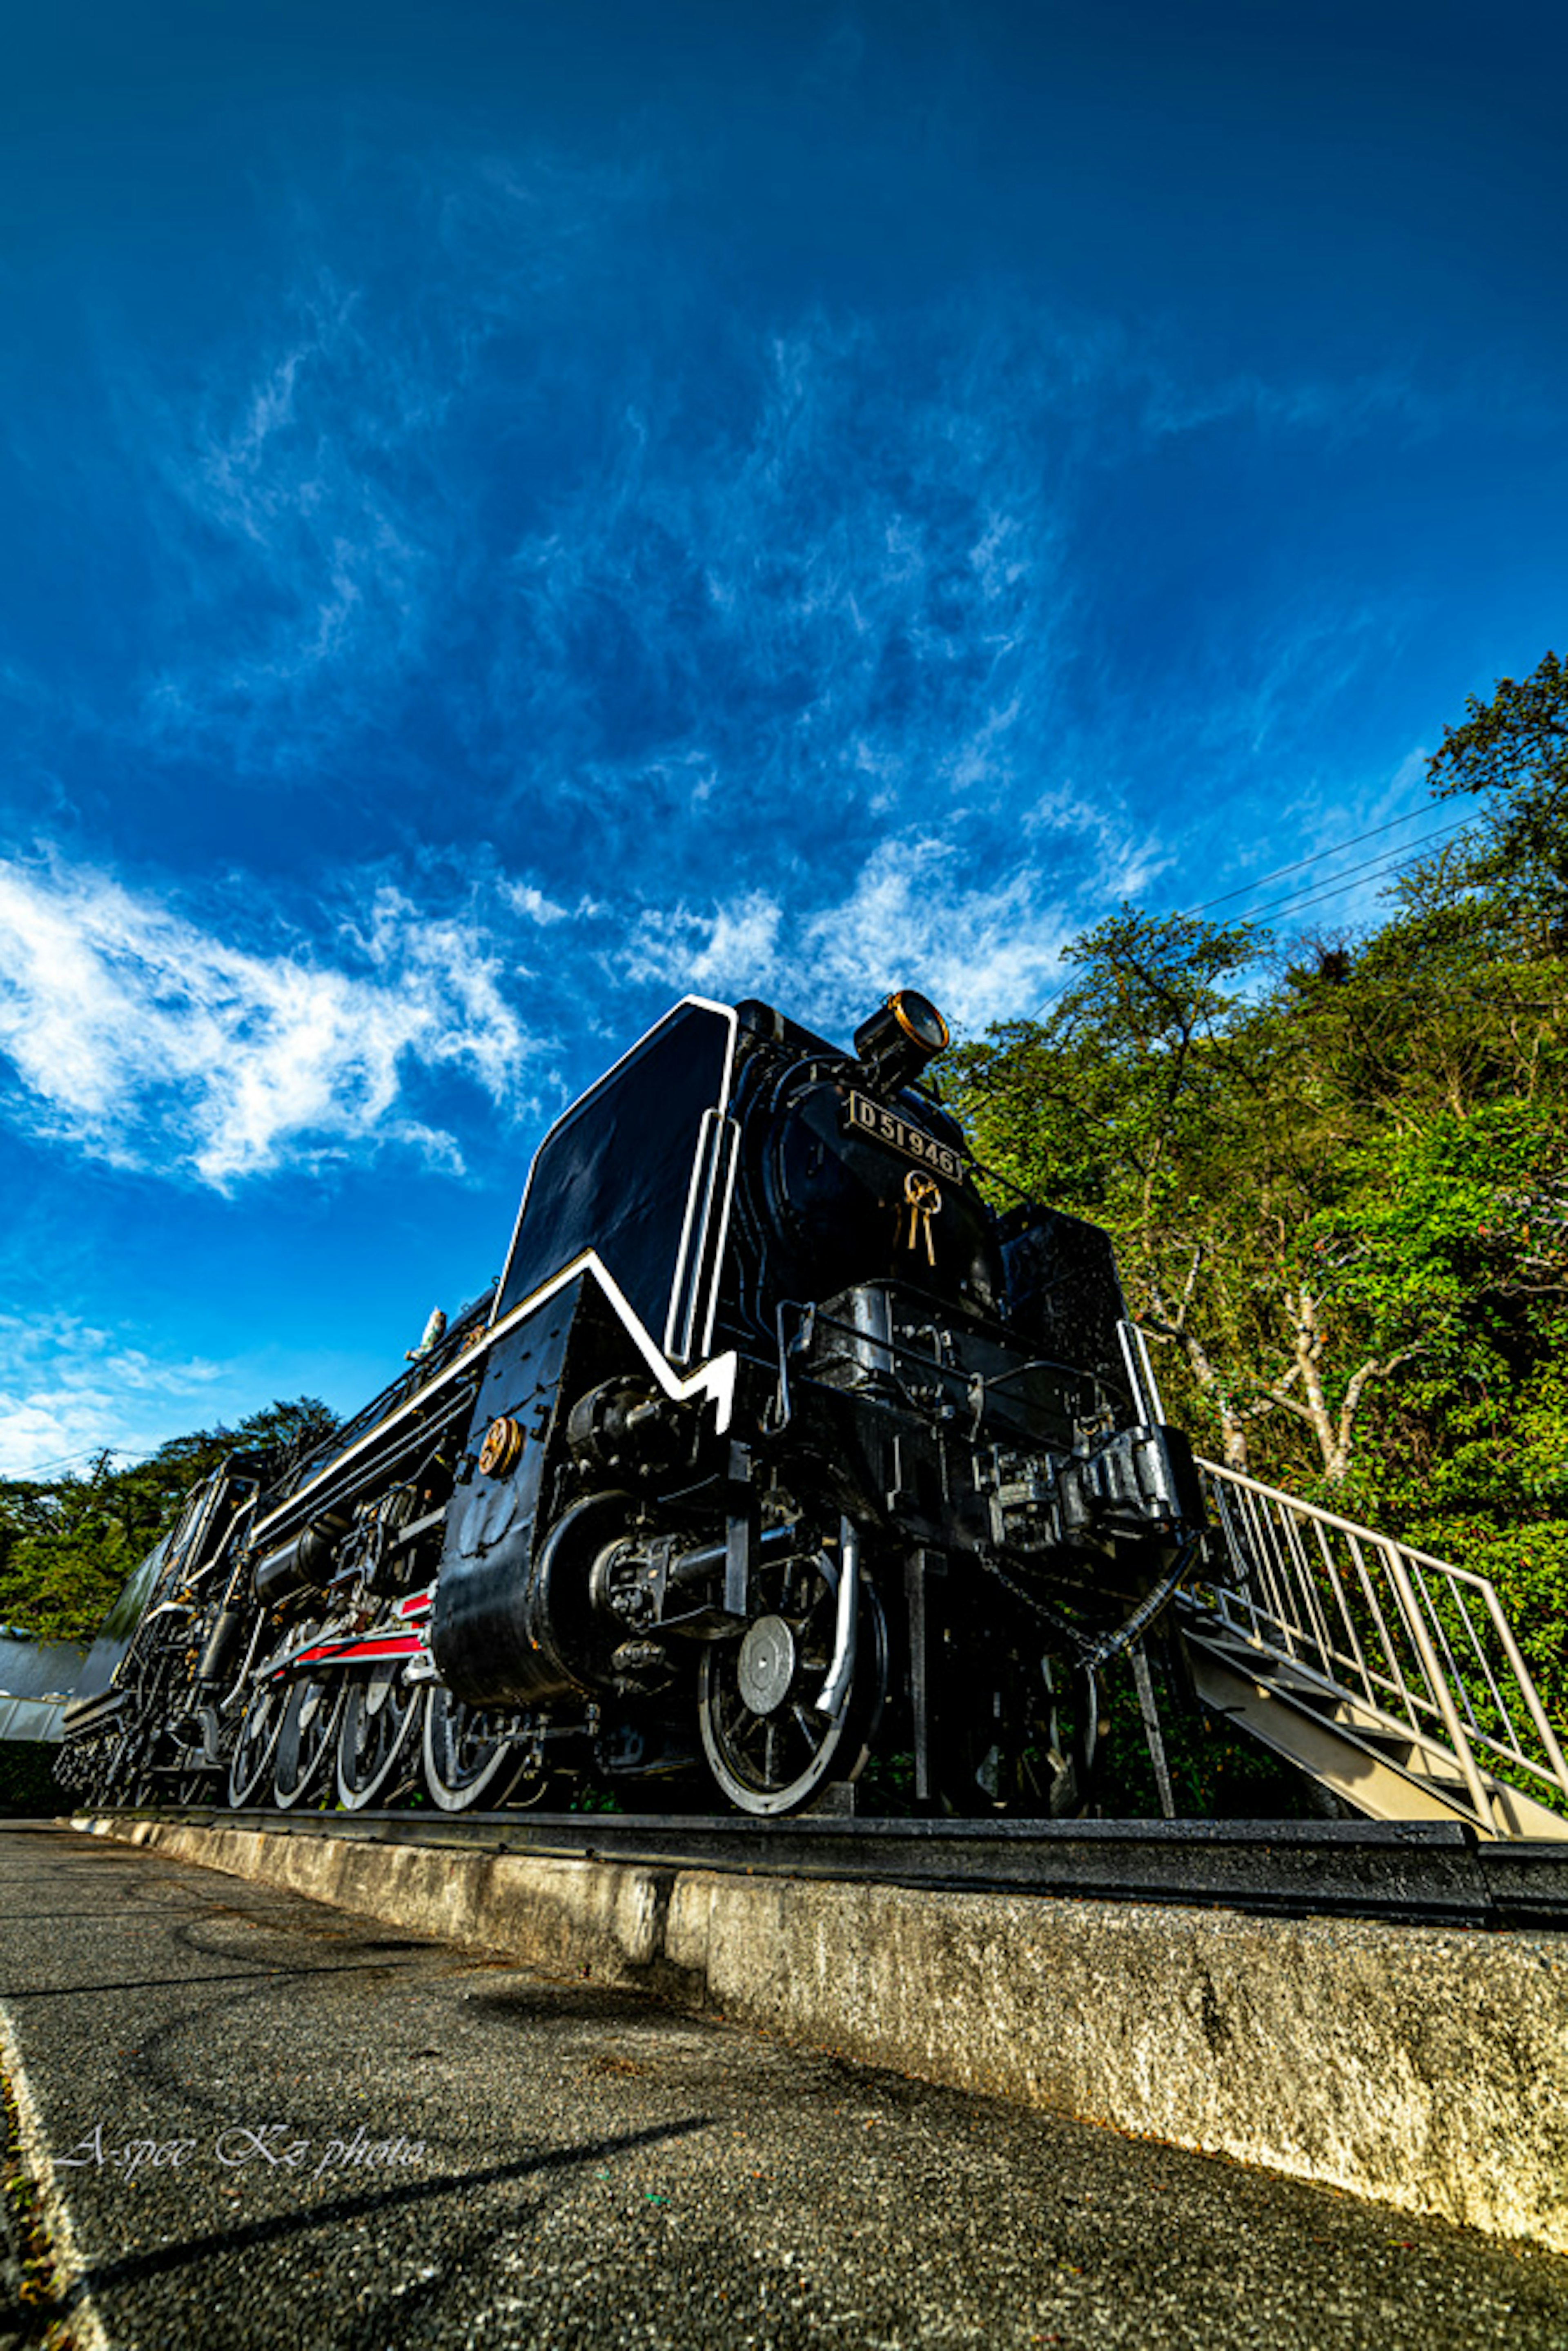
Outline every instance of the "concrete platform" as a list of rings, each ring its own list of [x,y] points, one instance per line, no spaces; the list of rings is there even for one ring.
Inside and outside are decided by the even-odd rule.
[[[47,2326],[68,2326],[77,2351],[260,2351],[301,2341],[362,2351],[483,2344],[487,2351],[792,2351],[954,2346],[1228,2351],[1289,2343],[1319,2350],[1542,2351],[1568,2341],[1568,2260],[1145,2140],[785,2045],[638,1993],[527,1968],[104,1839],[0,1833],[0,2006],[5,2053],[54,2259],[41,2299],[0,2314],[0,2340],[37,2346]]]
[[[577,1979],[655,1991],[680,2005],[947,2086],[992,2094],[1207,2153],[1219,2153],[1426,2215],[1568,2252],[1568,1937],[1259,1917],[1221,1910],[961,1894],[570,1861],[141,1822],[120,1832],[141,1846]]]

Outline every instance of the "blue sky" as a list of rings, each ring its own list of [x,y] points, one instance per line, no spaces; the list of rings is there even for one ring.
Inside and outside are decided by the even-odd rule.
[[[1422,762],[1465,701],[1561,643],[1568,523],[1565,19],[1549,6],[1099,0],[1092,5],[631,5],[628,0],[472,0],[406,5],[62,4],[13,28],[0,112],[0,1470],[162,1437],[305,1390],[348,1408],[391,1374],[437,1300],[453,1307],[497,1270],[532,1144],[560,1105],[682,991],[762,995],[840,1036],[894,983],[925,987],[967,1031],[1038,1007],[1061,981],[1061,945],[1125,896],[1156,912],[1195,906],[1395,818],[1389,852],[1454,816],[1427,803]],[[1281,923],[1354,924],[1375,912],[1376,872]],[[1331,883],[1372,845],[1324,857],[1294,887]]]

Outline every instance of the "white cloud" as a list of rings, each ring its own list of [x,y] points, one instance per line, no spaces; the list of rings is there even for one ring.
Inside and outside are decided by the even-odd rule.
[[[357,968],[346,969],[302,948],[262,953],[239,946],[95,871],[0,863],[0,1046],[21,1080],[20,1113],[32,1125],[121,1165],[172,1166],[220,1190],[289,1160],[342,1155],[393,1140],[454,1168],[463,1165],[455,1139],[399,1107],[410,1071],[455,1070],[472,1078],[498,1105],[518,1107],[523,1068],[538,1048],[500,990],[498,964],[469,921],[430,915],[391,887],[378,888],[360,923],[341,927],[339,945]]]
[[[1062,983],[1061,949],[1103,905],[1141,890],[1154,871],[1155,852],[1101,811],[1093,823],[1078,822],[1093,842],[1093,872],[1078,858],[1071,887],[1034,862],[977,877],[950,843],[909,834],[883,842],[864,864],[849,892],[833,903],[793,915],[775,898],[755,892],[704,914],[684,906],[645,912],[632,932],[628,969],[632,977],[710,992],[775,995],[786,1009],[832,1032],[850,1029],[894,986],[913,985],[930,994],[957,1027],[971,1032],[996,1019],[1027,1014]],[[1047,820],[1065,832],[1071,821],[1061,810]]]
[[[569,918],[570,910],[549,899],[535,886],[504,880],[500,886],[503,898],[513,910],[542,926],[547,926]]]
[[[627,948],[626,973],[634,982],[662,981],[692,990],[730,989],[742,994],[752,992],[759,976],[772,971],[779,960],[778,935],[784,912],[779,904],[761,893],[753,893],[706,915],[682,908],[646,911],[634,925]]]
[[[0,1358],[5,1368],[0,1389],[0,1477],[42,1474],[57,1466],[85,1468],[92,1454],[108,1445],[122,1457],[152,1450],[169,1435],[171,1420],[182,1427],[217,1416],[208,1409],[224,1368],[198,1358],[161,1363],[132,1343],[126,1332],[96,1326],[67,1314],[37,1319],[0,1313]]]

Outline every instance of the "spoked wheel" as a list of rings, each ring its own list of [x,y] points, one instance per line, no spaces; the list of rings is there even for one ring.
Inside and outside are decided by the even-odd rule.
[[[118,1806],[133,1806],[149,1801],[147,1791],[151,1785],[145,1768],[151,1763],[153,1735],[149,1720],[147,1693],[140,1677],[128,1669],[121,1686],[125,1694],[124,1708],[116,1729],[110,1733],[110,1746],[103,1781],[103,1800]]]
[[[554,1794],[558,1809],[564,1809],[570,1783],[565,1775],[540,1768],[525,1766],[523,1772],[512,1784],[506,1800],[508,1810],[546,1809]]]
[[[426,1781],[434,1801],[442,1810],[456,1813],[486,1803],[497,1807],[505,1802],[527,1760],[528,1741],[517,1739],[508,1716],[467,1706],[440,1683],[430,1684],[423,1722],[423,1757]],[[542,1793],[543,1774],[538,1780]]]
[[[113,1801],[117,1805],[141,1809],[157,1802],[162,1791],[152,1769],[160,1741],[159,1729],[143,1705],[121,1736],[112,1769]]]
[[[137,1736],[126,1777],[126,1790],[121,1801],[133,1809],[156,1804],[162,1792],[162,1784],[152,1769],[157,1734],[148,1729]]]
[[[886,1622],[873,1589],[862,1581],[859,1596],[855,1671],[850,1687],[831,1714],[818,1711],[834,1651],[841,1567],[837,1559],[824,1552],[787,1561],[768,1572],[772,1608],[754,1620],[741,1639],[712,1645],[704,1650],[699,1675],[699,1719],[704,1750],[719,1788],[741,1810],[762,1816],[785,1813],[806,1803],[828,1780],[852,1780],[865,1761],[887,1691]]]
[[[277,1807],[288,1810],[301,1802],[326,1780],[343,1700],[341,1678],[327,1679],[301,1678],[287,1688],[273,1759],[273,1796]]]
[[[103,1774],[101,1792],[102,1801],[115,1804],[130,1802],[130,1782],[135,1761],[137,1735],[129,1729],[118,1733],[112,1740]]]
[[[244,1809],[256,1802],[270,1781],[272,1764],[288,1693],[287,1686],[267,1684],[256,1687],[246,1707],[231,1760],[227,1786],[227,1798],[230,1808]]]
[[[343,1806],[350,1811],[365,1808],[394,1791],[411,1772],[417,1749],[409,1744],[423,1706],[427,1685],[409,1685],[402,1677],[404,1659],[392,1659],[351,1681],[345,1700],[338,1745],[337,1790]]]

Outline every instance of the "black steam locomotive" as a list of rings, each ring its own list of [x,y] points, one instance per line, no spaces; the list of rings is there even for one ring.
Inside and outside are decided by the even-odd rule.
[[[841,1051],[762,1004],[684,999],[558,1121],[535,1155],[501,1280],[353,1422],[287,1470],[237,1455],[195,1492],[112,1619],[68,1717],[61,1775],[92,1802],[392,1804],[420,1783],[444,1810],[538,1802],[576,1775],[665,1807],[723,1797],[751,1814],[845,1808],[862,1770],[883,1808],[1067,1814],[1091,1801],[1100,1675],[1120,1649],[1134,1655],[1194,1557],[1203,1510],[1186,1443],[1166,1426],[1103,1232],[1048,1207],[988,1206],[959,1127],[920,1081],[948,1033],[927,1000],[894,993]]]

